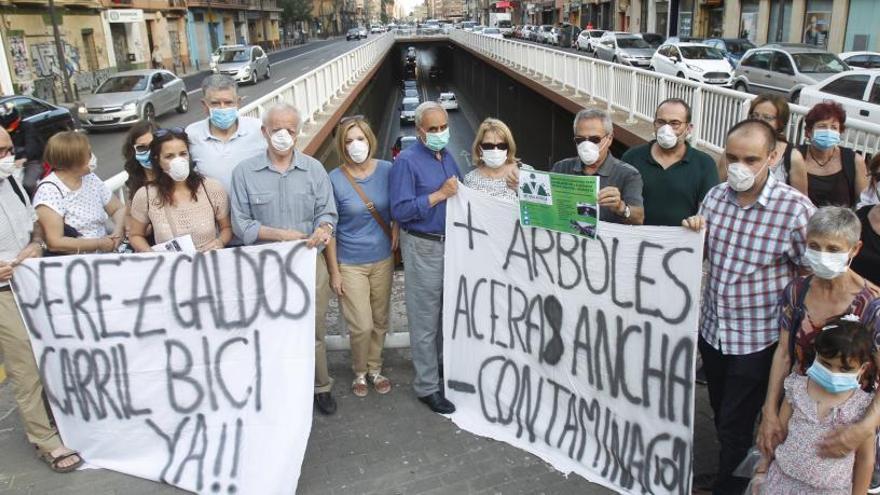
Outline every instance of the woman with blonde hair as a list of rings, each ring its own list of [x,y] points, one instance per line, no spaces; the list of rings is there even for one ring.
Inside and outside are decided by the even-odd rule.
[[[342,311],[349,330],[354,378],[351,391],[358,397],[367,396],[369,380],[378,394],[387,394],[391,389],[391,382],[382,375],[382,352],[389,323],[389,311],[394,262],[393,252],[398,245],[398,226],[391,221],[389,184],[392,163],[374,158],[378,143],[368,123],[362,115],[342,119],[337,127],[335,139],[337,152],[344,163],[329,173],[339,217],[335,236],[325,251],[331,286],[341,301]]]
[[[486,118],[479,127],[472,148],[472,162],[475,168],[466,175],[463,182],[468,187],[482,191],[494,197],[513,202],[517,197],[516,187],[519,169],[533,169],[527,165],[523,165],[516,157],[516,145],[509,127],[498,119]]]

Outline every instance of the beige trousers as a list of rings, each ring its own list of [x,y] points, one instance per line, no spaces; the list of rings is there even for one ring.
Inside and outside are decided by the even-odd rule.
[[[331,392],[333,381],[329,374],[327,360],[325,339],[326,329],[326,317],[331,291],[328,272],[323,252],[318,252],[316,267],[315,316],[315,372],[314,393]]]
[[[63,445],[57,430],[51,423],[43,398],[43,389],[37,364],[32,349],[27,331],[14,300],[12,291],[0,291],[0,346],[3,352],[6,370],[13,386],[13,391],[25,429],[28,440],[42,452],[49,452]]]
[[[386,335],[389,325],[389,309],[394,265],[393,256],[379,262],[364,264],[340,264],[344,292],[341,298],[342,311],[349,330],[352,359],[352,367],[355,375],[380,372],[382,368],[382,352]]]

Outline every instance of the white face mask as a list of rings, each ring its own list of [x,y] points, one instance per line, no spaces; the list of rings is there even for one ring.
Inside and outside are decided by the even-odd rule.
[[[665,124],[656,131],[656,136],[657,144],[662,148],[668,150],[674,148],[678,143],[678,136],[669,124]]]
[[[370,149],[369,144],[365,141],[355,139],[350,143],[346,147],[347,152],[354,163],[360,164],[366,161],[369,156]]]
[[[93,153],[90,158],[89,164],[88,164],[90,172],[94,172],[96,170],[97,166],[97,159],[96,157]]]
[[[11,154],[1,159],[0,160],[0,180],[6,179],[8,177],[15,171],[15,156]]]
[[[190,163],[188,158],[184,157],[176,157],[170,161],[169,168],[167,172],[170,177],[177,182],[181,182],[187,179],[190,173]]]
[[[291,136],[290,132],[285,129],[280,129],[271,135],[270,142],[273,148],[277,151],[282,153],[288,151],[294,146],[295,142],[294,138]]]
[[[753,188],[757,174],[753,173],[747,166],[739,162],[728,164],[728,177],[727,181],[732,190],[739,192],[743,192]],[[759,175],[767,165],[766,163],[758,172]]]
[[[593,165],[598,160],[600,152],[599,146],[588,140],[586,140],[577,145],[578,154],[581,161],[586,165]]]
[[[484,164],[491,168],[498,168],[504,165],[507,160],[507,150],[493,149],[488,150],[482,150],[481,158]]]
[[[820,251],[808,248],[805,254],[805,258],[815,275],[820,278],[828,280],[836,278],[844,274],[848,269],[850,261],[849,252],[832,253]]]

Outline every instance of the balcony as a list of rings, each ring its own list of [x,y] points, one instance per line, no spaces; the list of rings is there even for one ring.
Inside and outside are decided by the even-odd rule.
[[[240,10],[244,10],[249,9],[248,0],[188,0],[187,3],[188,7],[193,8],[231,9]]]

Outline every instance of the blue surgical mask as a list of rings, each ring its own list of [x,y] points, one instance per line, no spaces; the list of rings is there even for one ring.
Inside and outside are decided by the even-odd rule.
[[[858,378],[860,372],[846,373],[834,373],[829,370],[816,359],[807,371],[807,375],[817,384],[830,393],[841,393],[856,389],[860,387]]]
[[[136,152],[134,156],[141,166],[146,169],[151,169],[152,167],[150,156],[150,152],[151,151],[147,150],[142,152]]]
[[[425,145],[433,151],[438,152],[445,148],[448,143],[450,135],[449,129],[448,127],[441,132],[433,133],[426,133],[426,140]]]
[[[838,131],[831,129],[818,129],[813,132],[811,141],[814,146],[820,150],[827,150],[839,144],[840,140],[840,134]]]
[[[238,108],[212,108],[210,111],[210,122],[216,127],[223,130],[229,129],[238,119]]]

